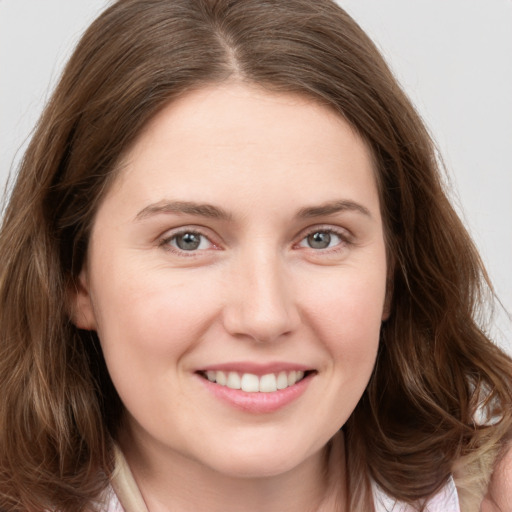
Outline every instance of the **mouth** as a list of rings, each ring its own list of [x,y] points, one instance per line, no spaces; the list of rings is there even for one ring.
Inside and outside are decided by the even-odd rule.
[[[240,390],[249,393],[274,393],[291,387],[297,384],[316,372],[315,370],[301,370],[281,371],[274,373],[267,373],[263,375],[257,375],[253,373],[244,373],[236,371],[214,370],[205,370],[196,372],[201,377],[219,386],[235,390]]]
[[[299,400],[309,387],[318,371],[299,364],[280,362],[269,363],[263,365],[247,361],[216,365],[200,369],[195,372],[200,381],[204,382],[204,389],[225,404],[250,414],[267,414],[276,412]]]

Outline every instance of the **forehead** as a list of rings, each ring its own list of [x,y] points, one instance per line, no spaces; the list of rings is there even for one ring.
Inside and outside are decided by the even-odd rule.
[[[340,193],[359,195],[367,201],[375,202],[376,187],[372,155],[366,143],[345,120],[331,109],[308,97],[296,94],[270,92],[256,86],[237,83],[229,83],[195,90],[170,103],[149,122],[124,157],[113,190],[127,189],[130,185],[140,200],[146,194],[152,201],[159,194],[163,196],[170,193],[180,196],[195,195],[194,199],[212,203],[226,199],[234,203],[236,198],[244,205],[258,192],[264,191],[265,203],[282,204],[283,194],[292,195],[300,202],[323,202],[339,198]],[[226,187],[231,193],[226,196]]]
[[[315,138],[315,144],[335,131],[344,136],[346,143],[363,142],[349,123],[329,105],[305,94],[270,91],[256,84],[237,82],[225,82],[193,90],[180,96],[165,106],[146,124],[129,151],[129,155],[133,156],[135,151],[152,142],[157,144],[174,133],[178,134],[183,138],[194,135],[194,145],[200,142],[205,145],[224,143],[250,143],[252,138],[255,143],[265,141],[269,144],[281,144],[292,137],[301,138],[301,142]]]

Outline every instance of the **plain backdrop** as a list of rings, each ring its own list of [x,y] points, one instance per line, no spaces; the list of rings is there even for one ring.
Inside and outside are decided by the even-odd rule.
[[[512,312],[512,10],[512,0],[338,0],[371,36],[381,50],[427,124],[440,149],[449,173],[451,197],[477,243],[505,309],[498,313],[494,336],[512,354],[512,328],[509,316]],[[63,65],[84,29],[109,2],[105,0],[0,0],[0,188],[4,186],[9,173],[14,171],[40,112],[59,76]]]

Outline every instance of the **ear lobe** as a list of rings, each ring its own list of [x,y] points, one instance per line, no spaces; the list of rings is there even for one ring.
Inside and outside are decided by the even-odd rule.
[[[82,270],[77,279],[70,283],[68,293],[68,301],[71,321],[77,328],[85,330],[96,330],[97,328],[96,321],[89,290],[89,285],[86,271]]]
[[[387,280],[386,287],[386,291],[383,309],[381,321],[384,322],[390,317],[391,313],[392,300],[393,296],[394,282],[393,278],[394,278],[394,265],[389,265]]]
[[[391,313],[392,293],[390,288],[388,287],[385,298],[382,315],[381,320],[382,322],[387,321]]]

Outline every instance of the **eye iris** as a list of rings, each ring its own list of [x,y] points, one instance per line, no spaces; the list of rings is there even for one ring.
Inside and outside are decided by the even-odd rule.
[[[199,247],[201,240],[200,235],[193,233],[185,233],[176,237],[176,245],[182,250],[188,251],[197,249]]]
[[[310,234],[307,238],[310,248],[321,249],[327,248],[330,244],[331,240],[331,234],[324,232],[318,232]]]

